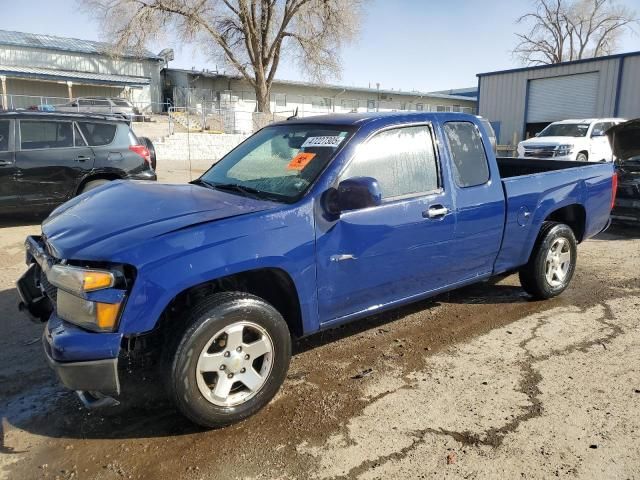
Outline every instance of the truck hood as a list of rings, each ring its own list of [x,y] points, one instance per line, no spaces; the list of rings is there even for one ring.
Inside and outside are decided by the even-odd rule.
[[[259,211],[277,208],[279,204],[240,196],[189,184],[176,185],[160,184],[154,182],[114,181],[74,198],[54,211],[42,224],[42,232],[52,254],[58,258],[83,260],[109,260],[108,256],[146,240],[195,225]],[[95,258],[96,252],[102,252],[103,258]]]
[[[614,126],[606,131],[617,164],[636,163],[640,164],[640,119],[635,119]]]
[[[573,144],[583,139],[583,137],[574,137],[552,136],[546,137],[537,137],[531,138],[522,142],[522,146],[532,147],[537,146],[550,145],[551,146]]]

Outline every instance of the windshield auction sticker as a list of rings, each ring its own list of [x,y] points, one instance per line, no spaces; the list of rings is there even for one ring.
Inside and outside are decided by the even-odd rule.
[[[287,170],[295,170],[300,171],[304,169],[313,159],[317,155],[314,153],[310,153],[300,152],[291,160],[287,167]]]
[[[335,148],[339,146],[343,139],[343,137],[339,136],[318,136],[316,137],[310,137],[306,139],[300,148],[313,147],[330,147]]]

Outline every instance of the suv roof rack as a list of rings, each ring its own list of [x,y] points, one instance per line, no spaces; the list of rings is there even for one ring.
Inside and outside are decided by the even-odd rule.
[[[54,111],[50,112],[24,109],[15,109],[1,110],[0,108],[0,116],[9,115],[13,116],[17,115],[32,116],[51,117],[56,116],[60,117],[83,118],[87,118],[103,120],[120,121],[126,123],[131,123],[121,116],[116,114],[102,114],[83,112],[66,112]]]

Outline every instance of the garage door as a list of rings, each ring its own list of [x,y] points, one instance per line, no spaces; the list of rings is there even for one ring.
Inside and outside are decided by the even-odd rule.
[[[596,102],[599,80],[599,72],[580,74],[532,80],[529,81],[527,123],[534,123],[551,122],[571,118],[590,118],[596,116]]]

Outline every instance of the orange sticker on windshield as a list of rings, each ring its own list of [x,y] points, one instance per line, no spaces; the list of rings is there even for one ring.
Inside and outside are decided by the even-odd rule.
[[[316,155],[315,153],[309,153],[301,152],[296,155],[290,162],[287,167],[287,170],[295,170],[299,171],[303,170]]]

